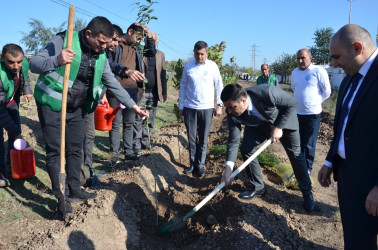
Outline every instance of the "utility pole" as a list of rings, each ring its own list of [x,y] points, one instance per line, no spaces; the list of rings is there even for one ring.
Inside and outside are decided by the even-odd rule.
[[[256,57],[259,56],[255,53],[258,52],[256,48],[259,47],[255,44],[254,44],[250,47],[252,47],[252,67],[254,71],[256,67]]]
[[[351,17],[352,7],[352,3],[356,0],[347,0],[350,4],[349,19],[349,25],[351,22]]]

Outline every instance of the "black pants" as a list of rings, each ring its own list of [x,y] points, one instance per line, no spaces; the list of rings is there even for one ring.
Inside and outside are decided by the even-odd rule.
[[[67,111],[66,119],[65,142],[65,154],[66,164],[65,168],[67,177],[66,182],[69,191],[74,190],[80,190],[80,175],[81,165],[83,161],[82,151],[83,147],[83,142],[85,134],[85,111],[81,109],[77,109],[75,112],[69,113]],[[45,142],[46,156],[46,165],[52,184],[52,190],[56,196],[59,192],[60,154],[60,138],[61,116],[61,112],[56,112],[37,103],[38,114]]]
[[[340,211],[344,235],[344,249],[359,249],[370,250],[377,249],[378,219],[378,217],[373,216],[368,214],[365,207],[366,198],[369,192],[374,186],[375,183],[370,183],[369,187],[365,185],[366,181],[367,180],[355,179],[355,175],[351,174],[355,171],[360,171],[357,166],[350,166],[343,160],[341,160],[338,169],[337,181],[338,187],[338,196],[340,207]]]
[[[95,135],[95,127],[94,116],[94,112],[91,113],[86,115],[85,120],[85,137],[83,145],[84,161],[84,165],[91,167],[92,167],[92,163],[93,159],[92,154],[93,154],[93,150]]]

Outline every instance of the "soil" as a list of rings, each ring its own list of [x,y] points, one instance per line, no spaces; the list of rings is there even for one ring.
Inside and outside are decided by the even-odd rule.
[[[317,148],[317,153],[312,174],[314,198],[316,202],[315,212],[307,213],[302,206],[303,200],[300,191],[287,189],[282,182],[268,167],[261,166],[267,191],[263,197],[247,201],[240,200],[237,195],[246,188],[244,171],[237,177],[232,185],[224,188],[186,221],[186,227],[164,237],[159,236],[157,229],[176,215],[181,218],[218,186],[225,163],[225,157],[208,154],[205,168],[207,175],[201,179],[183,174],[184,168],[188,166],[188,157],[186,131],[183,123],[174,122],[160,129],[152,155],[146,149],[138,161],[131,163],[120,163],[109,171],[107,176],[101,178],[101,185],[87,189],[98,194],[98,199],[82,203],[73,203],[75,215],[67,222],[62,221],[55,207],[45,207],[49,215],[34,219],[29,216],[21,216],[9,223],[5,222],[0,225],[0,249],[343,249],[343,237],[335,184],[326,190],[317,183],[317,173],[324,161],[332,135],[331,125],[332,121],[328,112],[324,112],[322,119]],[[215,145],[225,144],[228,134],[226,118],[222,117],[214,118],[209,139],[209,148]],[[38,117],[22,118],[23,134],[32,146],[36,146],[43,139],[39,130]],[[288,159],[280,143],[275,143],[267,149],[276,154],[281,161],[288,163]],[[31,195],[30,200],[36,199],[39,203],[47,200]],[[7,189],[16,189],[16,183]],[[46,187],[46,198],[50,187]],[[25,202],[19,206],[29,206]],[[177,99],[172,96],[171,100]]]

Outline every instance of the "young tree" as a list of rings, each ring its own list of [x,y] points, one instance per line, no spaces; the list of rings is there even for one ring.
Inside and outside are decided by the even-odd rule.
[[[315,45],[310,47],[310,51],[312,55],[312,60],[314,64],[329,64],[330,62],[329,49],[329,45],[331,38],[333,34],[333,29],[329,27],[328,28],[316,29],[315,34],[314,32],[315,37],[313,38],[315,43]]]
[[[291,55],[284,53],[283,53],[276,62],[270,65],[271,70],[272,68],[272,73],[274,73],[282,76],[282,82],[287,84],[288,80],[288,76],[290,76],[292,71],[297,67],[296,54]]]

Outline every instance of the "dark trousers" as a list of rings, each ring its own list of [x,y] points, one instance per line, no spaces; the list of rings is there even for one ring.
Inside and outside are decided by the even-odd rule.
[[[95,135],[95,127],[94,116],[94,112],[91,113],[86,115],[85,120],[85,136],[84,140],[83,147],[84,165],[91,167],[92,167],[92,163],[93,157],[92,159],[93,150]]]
[[[366,198],[370,190],[374,187],[375,183],[371,183],[366,185],[364,180],[360,179],[356,180],[352,172],[359,171],[357,166],[350,166],[342,159],[338,168],[337,182],[338,184],[338,196],[342,223],[344,234],[344,248],[354,250],[354,249],[375,250],[377,249],[378,219],[378,217],[373,216],[368,214],[365,207]]]
[[[315,156],[316,146],[320,123],[321,114],[303,115],[298,114],[299,128],[301,147],[302,152],[305,156],[307,169],[311,172]]]
[[[66,164],[65,168],[67,177],[66,182],[69,191],[74,190],[80,190],[80,175],[81,165],[83,160],[82,156],[83,142],[85,134],[85,111],[81,109],[78,109],[74,112],[67,112],[66,117],[65,148],[65,154]],[[37,103],[37,107],[39,119],[45,141],[46,157],[46,165],[52,184],[52,189],[55,195],[59,194],[59,184],[60,162],[60,138],[61,116],[61,112],[56,112]]]
[[[154,126],[154,120],[155,120],[158,101],[158,94],[154,92],[145,92],[138,104],[138,105],[142,106],[146,105],[147,109],[149,112],[149,118],[142,119],[142,116],[136,115],[134,126],[134,138],[133,145],[134,151],[140,151],[143,146],[149,148],[150,144],[149,139],[153,140],[152,139]]]
[[[207,150],[208,140],[214,109],[210,109],[198,110],[194,109],[184,108],[184,120],[187,131],[189,146],[190,165],[197,169],[203,168],[205,164]]]
[[[2,126],[0,126],[0,172],[1,174],[5,174],[5,170],[6,165],[5,158],[7,159],[7,164],[10,165],[10,150],[13,149],[14,138],[13,137],[9,137],[9,133],[8,136],[8,145],[6,154],[6,158],[5,155],[4,134],[4,130]],[[8,113],[11,118],[17,126],[21,127],[19,111],[17,104],[15,104],[7,108]]]
[[[127,109],[119,110],[114,119],[112,123],[112,129],[109,133],[110,145],[110,149],[112,153],[119,154],[120,148],[120,126],[122,121],[123,131],[122,129],[123,135],[123,145],[122,143],[124,149],[125,155],[134,155],[133,146],[133,127],[135,120],[135,113],[130,110],[126,108]],[[118,107],[121,103],[114,97],[109,97],[108,99],[110,106],[114,109]],[[138,89],[137,88],[133,89],[126,89],[132,99],[136,102],[137,98]]]
[[[280,140],[288,156],[300,188],[302,192],[307,193],[311,191],[311,182],[307,171],[304,156],[301,152],[299,134],[298,130],[291,130],[283,129],[283,135]],[[270,137],[271,130],[270,126],[261,126],[257,127],[245,126],[244,130],[244,134],[240,149],[244,160],[246,160],[257,150],[256,147],[257,146]],[[257,157],[248,165],[247,172],[250,178],[250,182],[252,185],[252,189],[256,190],[260,190],[264,188],[264,184],[260,166]]]

